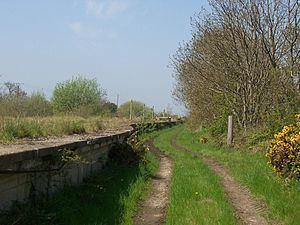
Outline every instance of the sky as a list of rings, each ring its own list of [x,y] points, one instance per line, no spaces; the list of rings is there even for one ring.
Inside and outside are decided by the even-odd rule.
[[[107,98],[112,102],[116,103],[119,94],[121,103],[132,99],[144,102],[149,106],[155,106],[156,112],[168,108],[175,113],[181,113],[185,110],[175,102],[172,96],[172,90],[174,86],[173,71],[170,67],[170,58],[176,51],[180,43],[191,38],[190,18],[203,7],[208,8],[207,0],[42,0],[0,0],[0,82],[19,82],[26,91],[43,91],[49,99],[56,84],[78,75],[97,80],[101,87],[106,90]]]

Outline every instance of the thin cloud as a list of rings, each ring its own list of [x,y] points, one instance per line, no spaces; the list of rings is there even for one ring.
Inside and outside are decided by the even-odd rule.
[[[89,26],[87,26],[83,24],[80,22],[74,22],[70,24],[69,23],[70,30],[81,38],[87,38],[92,39],[97,37],[99,32],[96,28]]]
[[[114,16],[122,13],[128,9],[129,5],[128,1],[122,0],[86,0],[86,8],[87,14],[101,18],[110,18]]]
[[[117,34],[114,32],[107,30],[102,30],[95,27],[84,24],[82,22],[76,21],[77,22],[70,23],[69,26],[70,29],[77,37],[85,42],[90,44],[94,46],[98,46],[106,40],[113,40],[117,38]]]

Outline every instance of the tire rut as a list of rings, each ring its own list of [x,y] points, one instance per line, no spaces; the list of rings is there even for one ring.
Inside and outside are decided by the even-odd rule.
[[[152,179],[152,188],[148,199],[144,202],[142,204],[135,218],[135,225],[160,225],[164,224],[165,220],[167,206],[169,197],[170,185],[172,173],[172,162],[169,157],[165,154],[159,149],[154,146],[153,141],[150,141],[148,144],[150,148],[150,151],[154,153],[158,158],[160,162],[159,170]]]
[[[183,151],[194,156],[202,159],[209,167],[213,171],[218,174],[221,179],[221,183],[225,190],[227,196],[235,212],[235,215],[239,223],[245,225],[266,225],[268,224],[267,220],[260,213],[264,211],[264,207],[258,202],[251,197],[251,193],[247,188],[243,187],[230,176],[228,171],[216,160],[210,157],[204,155],[200,153],[196,153],[182,146],[179,146],[176,142],[176,136],[172,139],[171,144],[175,149]]]

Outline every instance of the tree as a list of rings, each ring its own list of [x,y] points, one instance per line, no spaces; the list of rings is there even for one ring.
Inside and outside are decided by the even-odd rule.
[[[109,114],[113,115],[117,113],[117,105],[114,103],[107,101],[105,101],[105,102],[101,104],[101,111],[105,113],[109,113]]]
[[[1,103],[0,114],[2,116],[9,116],[16,117],[25,116],[29,117],[36,116],[50,116],[53,112],[52,107],[50,103],[46,98],[44,94],[39,92],[33,93],[29,95],[22,89],[19,83],[5,82],[1,88],[0,97],[0,105]]]
[[[249,126],[260,124],[268,115],[277,110],[279,104],[283,113],[295,110],[299,104],[299,94],[295,80],[300,68],[300,49],[299,4],[297,0],[280,1],[276,0],[260,0],[256,1],[240,0],[210,0],[212,12],[196,16],[192,21],[194,30],[192,40],[179,48],[173,59],[173,64],[177,83],[174,94],[178,100],[184,103],[193,117],[200,121],[209,123],[229,114],[233,114],[239,126],[245,129]]]
[[[53,93],[52,102],[53,108],[55,112],[73,112],[86,107],[89,108],[91,107],[95,109],[95,111],[99,111],[100,103],[104,95],[104,90],[100,86],[95,79],[89,79],[78,76],[80,77],[75,77],[67,81],[58,83],[55,88]]]
[[[144,112],[145,117],[150,117],[152,112],[151,108],[147,107],[143,102],[137,101],[132,101],[132,109],[133,117],[142,117]],[[128,101],[119,106],[118,113],[118,114],[123,117],[129,118],[130,114],[130,109],[131,101]]]
[[[15,116],[13,117],[21,116],[25,116],[26,114],[25,110],[26,106],[27,94],[23,89],[22,91],[21,85],[18,83],[10,82],[6,82],[1,86],[0,99],[1,106],[0,111],[0,115],[3,116]]]
[[[7,89],[4,91],[4,95],[11,97],[23,97],[27,96],[27,93],[23,90],[22,89],[20,83],[9,82],[5,82],[4,85],[4,89]]]

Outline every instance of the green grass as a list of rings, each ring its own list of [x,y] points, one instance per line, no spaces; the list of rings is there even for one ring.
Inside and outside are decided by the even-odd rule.
[[[226,225],[232,225],[236,223],[231,207],[227,201],[223,190],[221,187],[219,177],[212,172],[200,159],[174,149],[170,143],[172,137],[183,127],[179,127],[160,132],[160,135],[155,140],[155,145],[170,155],[174,162],[174,169],[171,184],[171,193],[166,222],[167,225],[215,225],[219,224]]]
[[[78,187],[67,187],[48,201],[43,202],[41,201],[36,205],[22,205],[16,208],[8,214],[2,214],[0,217],[0,224],[11,225],[9,224],[36,225],[34,224],[43,225],[115,225],[120,224],[125,225],[129,225],[133,224],[133,217],[136,213],[138,201],[146,196],[149,188],[149,177],[154,174],[158,166],[158,163],[152,154],[148,152],[147,158],[150,163],[127,167],[110,164],[102,171],[88,180],[82,185]]]
[[[198,151],[202,153],[213,157],[223,163],[228,168],[230,172],[239,182],[248,187],[254,196],[266,203],[268,209],[267,213],[270,220],[276,220],[288,225],[294,225],[299,224],[300,218],[300,182],[290,183],[289,185],[285,184],[283,180],[274,173],[267,163],[267,159],[263,153],[256,153],[245,150],[244,151],[240,151],[228,149],[221,149],[210,143],[204,144],[198,143],[201,136],[206,135],[205,131],[199,132],[192,132],[185,126],[181,126],[177,141],[177,143],[195,151]]]

